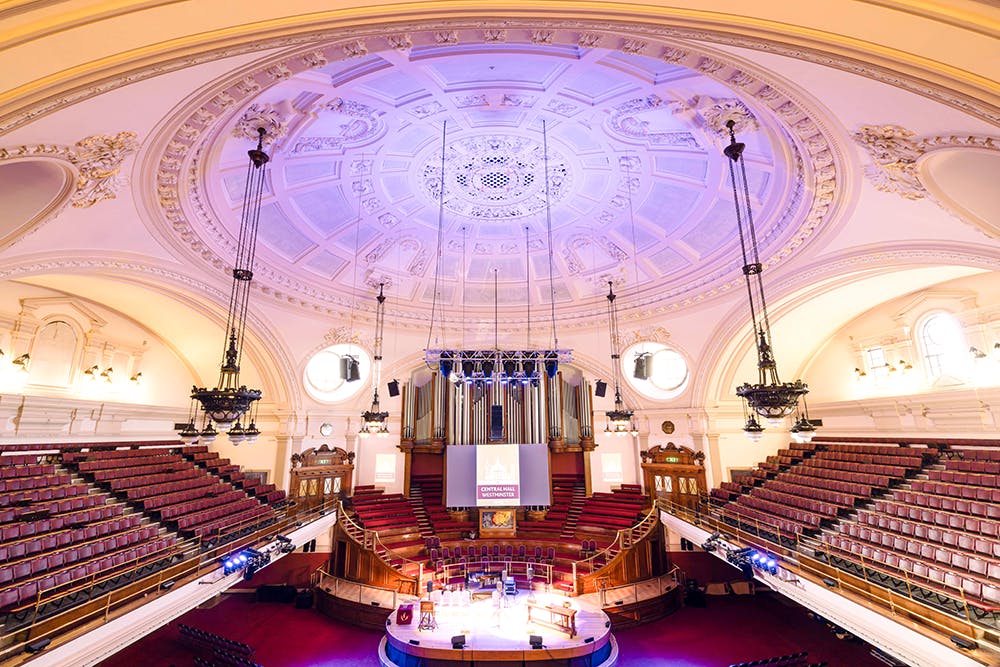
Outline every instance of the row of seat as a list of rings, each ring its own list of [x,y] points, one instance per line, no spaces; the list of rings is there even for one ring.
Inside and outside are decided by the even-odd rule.
[[[110,457],[82,460],[77,463],[77,468],[82,472],[93,472],[126,466],[137,467],[161,463],[178,462],[184,460],[180,455],[157,452],[149,450],[131,450],[131,456],[121,457]]]
[[[936,458],[938,454],[934,448],[914,447],[904,447],[889,445],[864,445],[850,444],[824,443],[819,446],[824,450],[834,452],[844,452],[896,456],[915,456],[925,460]]]
[[[791,471],[779,473],[775,479],[801,486],[828,490],[859,499],[870,497],[873,489],[871,485],[856,483],[819,475],[801,474],[806,471],[800,466]]]
[[[989,503],[1000,504],[1000,488],[995,488],[930,480],[911,480],[911,487],[913,491],[920,492],[953,498],[959,498],[982,501]]]
[[[13,455],[5,454],[0,457],[0,467],[5,469],[17,466],[30,465],[39,463],[41,456],[38,454],[15,454]]]
[[[940,544],[969,551],[978,551],[983,554],[992,556],[995,552],[1000,553],[1000,543],[987,537],[972,534],[959,530],[954,530],[927,524],[923,522],[904,519],[873,512],[859,512],[859,522],[868,525],[906,536],[910,536],[936,544]]]
[[[743,506],[736,503],[728,503],[722,510],[723,516],[729,516],[741,522],[758,527],[764,532],[778,531],[785,535],[799,535],[806,529],[811,529],[808,525],[776,516],[764,511],[750,507]]]
[[[22,504],[33,503],[82,495],[88,493],[88,486],[81,484],[70,484],[66,485],[37,489],[25,490],[0,494],[0,507]]]
[[[79,546],[73,546],[48,554],[37,555],[4,565],[0,567],[0,585],[39,574],[81,561],[85,561],[104,553],[123,549],[151,540],[157,536],[158,528],[152,525],[133,529],[114,535],[98,539]]]
[[[4,525],[0,528],[0,543],[8,542],[82,524],[106,520],[122,514],[123,506],[119,504],[112,504],[69,512],[69,513],[36,520]]]
[[[859,463],[886,465],[916,469],[921,467],[923,462],[920,457],[902,456],[893,456],[835,451],[823,451],[817,455],[816,459],[825,460],[838,460]]]
[[[273,510],[267,506],[258,504],[254,508],[234,514],[225,514],[213,521],[199,525],[193,531],[196,536],[203,537],[213,537],[231,530],[237,530],[240,526],[253,525],[262,526],[271,524],[276,519]]]
[[[45,475],[26,477],[17,477],[0,479],[0,493],[14,491],[33,489],[53,486],[66,485],[71,483],[71,476],[65,472]]]
[[[24,506],[0,508],[0,524],[20,520],[26,520],[25,517],[37,515],[52,515],[104,505],[108,499],[105,494],[81,494],[72,497],[46,501]]]
[[[835,519],[842,508],[838,505],[801,496],[783,491],[773,490],[773,482],[769,482],[763,487],[753,489],[749,495],[766,500],[806,510],[812,513]]]
[[[750,507],[764,511],[773,516],[783,517],[801,525],[806,530],[819,528],[824,517],[815,513],[786,506],[776,502],[766,500],[749,495],[745,495],[738,497],[736,504]]]
[[[995,488],[1000,487],[1000,476],[984,473],[975,473],[947,470],[928,470],[927,472],[929,479],[957,484],[991,487]]]
[[[986,448],[966,449],[953,450],[953,452],[965,460],[977,460],[1000,461],[1000,447],[990,447]]]
[[[837,491],[805,485],[795,483],[791,481],[786,481],[780,476],[774,480],[767,482],[766,488],[771,490],[810,498],[834,505],[840,508],[848,508],[853,507],[857,500],[857,496]]]
[[[118,478],[104,483],[114,491],[127,491],[144,487],[145,491],[136,491],[136,497],[145,497],[162,493],[158,488],[163,485],[178,481],[188,480],[203,477],[202,471],[193,467],[189,469],[174,472],[143,476]]]
[[[229,639],[217,634],[213,633],[181,623],[178,627],[182,637],[196,641],[213,648],[220,648],[228,652],[234,653],[245,656],[250,656],[254,653],[254,649],[248,644],[234,640]]]
[[[797,652],[797,653],[774,657],[770,658],[747,661],[730,665],[732,667],[800,667],[806,664],[807,652]]]
[[[163,508],[159,513],[161,518],[165,520],[177,519],[189,514],[193,514],[222,505],[232,506],[235,502],[246,498],[244,493],[234,490],[220,494],[176,504]]]
[[[887,574],[901,579],[911,576],[917,577],[923,580],[922,586],[931,583],[930,587],[949,597],[960,598],[963,594],[971,598],[973,603],[990,610],[1000,610],[1000,590],[994,583],[1000,575],[1000,570],[993,572],[992,568],[1000,564],[987,562],[987,579],[971,575],[965,576],[953,571],[927,563],[919,559],[885,550],[876,547],[842,535],[830,535],[826,537],[827,543],[838,550],[836,555],[849,556],[851,560],[869,568],[881,570]]]
[[[808,466],[814,468],[830,468],[842,471],[860,473],[891,478],[900,478],[905,476],[907,472],[907,467],[890,465],[858,463],[833,459],[827,459],[815,456],[808,460]],[[885,485],[879,482],[879,486]]]
[[[131,501],[141,502],[145,509],[154,510],[190,500],[216,492],[225,492],[233,487],[221,484],[218,479],[201,473],[197,476],[184,480],[134,489],[127,491],[127,498]]]
[[[945,468],[949,470],[971,472],[986,473],[996,475],[1000,474],[1000,461],[974,460],[949,460],[945,462]]]
[[[976,554],[965,553],[960,550],[913,538],[887,530],[876,529],[857,523],[848,523],[842,527],[843,534],[861,541],[891,549],[901,554],[908,554],[913,557],[935,562],[943,566],[950,566],[984,575],[988,570],[989,562],[997,560],[993,551],[996,545],[985,540],[976,540],[974,546],[983,549]]]
[[[60,530],[13,542],[0,544],[0,562],[19,559],[34,554],[65,547],[75,543],[79,543],[138,527],[141,523],[141,515],[133,514],[93,523],[81,527],[64,530]]]
[[[143,476],[161,473],[173,472],[189,468],[193,465],[187,461],[157,463],[140,466],[128,466],[117,468],[103,469],[89,473],[96,482],[106,482],[117,478],[126,477]]]
[[[923,507],[905,502],[897,502],[894,493],[894,500],[876,500],[873,506],[877,511],[892,515],[967,532],[993,536],[1000,536],[1000,522],[984,518],[989,511],[1000,512],[1000,507],[974,501],[968,501],[972,516]],[[908,492],[896,492],[898,496],[905,497]]]
[[[170,556],[176,541],[173,536],[167,536],[99,558],[95,558],[86,563],[38,577],[0,590],[0,610],[7,610],[36,603],[49,591],[53,591],[57,595],[62,594],[68,588],[81,585],[81,582],[92,583],[103,577],[116,577],[128,574],[127,568],[138,566],[146,562],[162,560]]]
[[[882,488],[888,486],[892,478],[891,476],[848,471],[834,465],[822,466],[812,466],[812,459],[808,459],[803,463],[790,469],[797,474],[847,482],[859,486],[869,487],[869,495],[871,487]],[[825,463],[834,463],[828,461]]]
[[[225,517],[231,514],[236,514],[261,506],[256,500],[245,496],[245,494],[239,494],[239,499],[227,503],[223,505],[181,516],[176,521],[177,526],[180,530],[184,530]]]
[[[32,463],[34,464],[16,465],[12,465],[0,467],[0,478],[5,479],[20,477],[30,477],[55,474],[56,469],[54,464],[48,464]]]

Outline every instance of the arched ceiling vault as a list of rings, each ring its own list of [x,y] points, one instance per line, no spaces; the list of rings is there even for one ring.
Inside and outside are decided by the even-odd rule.
[[[810,362],[836,332],[859,315],[897,297],[960,277],[1000,269],[1000,256],[989,257],[977,256],[967,247],[965,260],[943,265],[938,261],[931,262],[915,248],[895,253],[887,249],[876,253],[860,254],[827,263],[828,275],[791,291],[778,280],[772,282],[773,288],[769,293],[769,312],[778,367],[783,382],[802,378],[808,382],[822,382],[822,378],[803,378],[802,374]],[[756,381],[756,358],[744,299],[731,310],[731,316],[721,318],[719,326],[708,339],[715,342],[706,349],[702,359],[704,373],[696,374],[693,388],[696,403],[708,405],[736,401],[734,390],[739,383]],[[849,259],[855,267],[849,270],[843,268]]]

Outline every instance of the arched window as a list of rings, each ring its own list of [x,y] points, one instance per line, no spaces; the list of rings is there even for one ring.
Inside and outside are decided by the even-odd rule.
[[[966,370],[965,365],[968,360],[967,349],[961,326],[957,319],[949,313],[939,312],[930,315],[921,323],[918,333],[918,339],[923,352],[924,363],[929,378],[932,382],[945,376],[959,376]]]
[[[622,356],[622,373],[629,384],[645,396],[656,399],[668,399],[680,395],[687,387],[690,376],[689,368],[686,359],[677,351],[659,343],[651,342],[641,342],[629,347]]]
[[[336,344],[323,349],[313,355],[307,363],[304,372],[304,384],[307,391],[313,398],[324,403],[333,403],[352,397],[367,385],[371,369],[371,360],[368,354],[356,345]],[[353,360],[357,362],[356,373],[349,372],[347,364]]]

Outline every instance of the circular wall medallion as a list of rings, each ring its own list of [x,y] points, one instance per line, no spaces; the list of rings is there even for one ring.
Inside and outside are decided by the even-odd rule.
[[[674,433],[675,429],[674,423],[668,420],[664,420],[661,425],[661,429],[665,434],[669,435]]]
[[[319,431],[322,436],[327,437],[331,436],[333,434],[334,428],[331,423],[325,422],[320,426]]]

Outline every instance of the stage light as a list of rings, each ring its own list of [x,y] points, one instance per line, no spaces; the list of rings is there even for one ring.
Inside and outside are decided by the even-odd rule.
[[[466,642],[466,637],[463,633],[463,635],[459,635],[451,637],[452,647],[454,649],[464,649]]]
[[[529,640],[529,644],[532,649],[540,649],[544,648],[543,643],[543,638],[538,635],[530,635]]]
[[[595,642],[594,641],[594,637],[589,637],[585,639],[583,643],[586,644]]]
[[[40,652],[50,645],[51,639],[47,637],[28,643],[25,647],[25,652],[32,654]]]
[[[958,636],[949,636],[950,641],[958,647],[964,650],[973,650],[978,648],[977,643]]]

